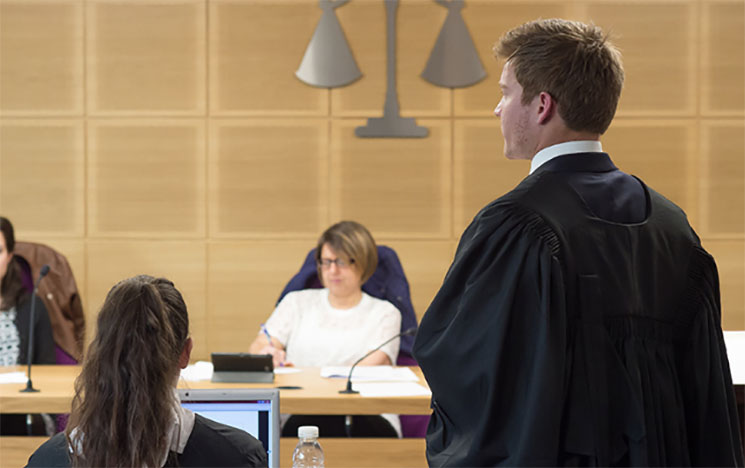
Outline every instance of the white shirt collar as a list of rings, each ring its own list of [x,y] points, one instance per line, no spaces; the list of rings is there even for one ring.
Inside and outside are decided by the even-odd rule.
[[[579,153],[602,152],[602,146],[600,141],[594,140],[583,140],[579,141],[572,141],[560,143],[544,148],[534,155],[531,162],[530,175],[542,165],[556,157],[568,154]]]
[[[193,429],[195,421],[195,414],[191,411],[185,408],[179,403],[180,399],[176,391],[176,403],[173,409],[174,416],[174,420],[170,435],[170,440],[169,449],[177,453],[182,454],[184,450]]]

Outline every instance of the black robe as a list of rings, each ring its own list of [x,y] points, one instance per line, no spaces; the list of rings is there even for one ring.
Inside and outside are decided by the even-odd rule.
[[[267,467],[267,454],[262,445],[259,441],[244,431],[207,419],[196,413],[194,427],[182,454],[175,454],[171,451],[171,456],[165,466],[195,467],[218,466],[251,467]],[[59,433],[48,440],[37,449],[28,460],[27,467],[71,467],[70,454],[65,433]]]
[[[691,465],[722,466],[743,465],[731,378],[721,329],[718,278],[714,261],[701,247],[682,210],[638,181],[643,193],[645,219],[631,223],[609,221],[595,215],[608,202],[575,183],[583,165],[562,172],[558,163],[546,164],[522,182],[516,189],[483,208],[465,231],[443,285],[423,317],[413,350],[432,391],[432,415],[427,436],[427,456],[430,466]],[[598,157],[571,155],[556,160],[594,164]],[[618,171],[611,164],[597,173]]]

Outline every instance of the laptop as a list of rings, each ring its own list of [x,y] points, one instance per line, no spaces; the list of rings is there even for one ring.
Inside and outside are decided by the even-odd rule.
[[[206,418],[244,430],[259,440],[267,451],[269,467],[279,467],[279,445],[280,427],[279,390],[274,388],[248,389],[178,389],[182,406]]]

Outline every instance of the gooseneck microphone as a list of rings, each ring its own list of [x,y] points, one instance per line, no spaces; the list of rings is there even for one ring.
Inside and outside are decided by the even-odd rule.
[[[33,360],[33,351],[35,316],[35,312],[36,294],[41,280],[49,273],[50,269],[49,265],[45,265],[41,268],[39,276],[34,286],[31,298],[31,304],[29,322],[28,347],[27,357],[28,371],[28,376],[27,385],[25,389],[20,390],[20,392],[39,392],[39,390],[33,388],[31,376],[31,368]]]
[[[390,342],[397,338],[404,336],[412,335],[416,333],[417,329],[416,327],[412,327],[387,340],[375,348],[364,355],[356,361],[350,369],[346,386],[345,390],[340,390],[339,393],[344,394],[356,394],[360,392],[352,389],[351,379],[353,371],[358,364],[364,359]]]

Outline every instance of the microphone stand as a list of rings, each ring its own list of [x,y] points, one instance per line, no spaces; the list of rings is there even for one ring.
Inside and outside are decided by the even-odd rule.
[[[358,364],[364,359],[390,342],[399,337],[404,336],[412,335],[417,331],[416,327],[412,327],[398,334],[387,340],[377,347],[367,353],[357,360],[350,369],[345,389],[338,392],[341,394],[358,394],[359,392],[352,389],[352,384],[351,379],[353,371]]]
[[[49,272],[50,268],[48,265],[44,265],[41,270],[39,277],[34,286],[31,298],[31,304],[29,322],[29,337],[27,357],[28,370],[27,372],[28,376],[26,388],[21,390],[22,393],[30,393],[39,392],[40,390],[33,388],[31,376],[31,370],[33,358],[34,326],[35,318],[35,314],[36,292],[37,294],[39,284],[44,277]]]

